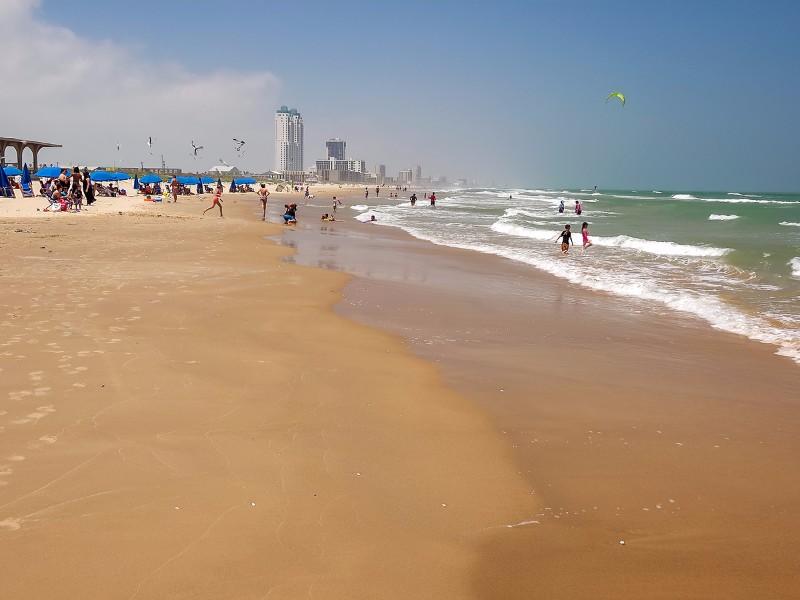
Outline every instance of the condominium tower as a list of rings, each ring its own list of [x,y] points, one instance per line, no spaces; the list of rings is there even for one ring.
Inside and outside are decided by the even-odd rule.
[[[295,109],[289,109],[284,105],[276,111],[275,120],[275,170],[280,172],[289,171],[303,171],[303,121],[299,112]]]

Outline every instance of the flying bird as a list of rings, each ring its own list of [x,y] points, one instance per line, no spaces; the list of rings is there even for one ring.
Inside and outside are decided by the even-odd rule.
[[[193,150],[193,158],[196,158],[199,150],[203,149],[203,146],[196,146],[192,140],[191,143]]]
[[[152,153],[153,138],[148,136],[147,145],[150,150],[150,155],[154,154]]]
[[[235,138],[233,138],[233,140],[236,144],[235,150],[237,153],[242,152],[238,155],[241,156],[245,153],[244,152],[243,148],[246,142]]]

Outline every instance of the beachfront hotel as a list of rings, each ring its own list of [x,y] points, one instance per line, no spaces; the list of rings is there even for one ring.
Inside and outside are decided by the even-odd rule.
[[[346,160],[346,141],[337,138],[326,141],[327,159]]]
[[[290,109],[285,105],[276,111],[275,120],[275,171],[282,172],[290,171],[294,172],[303,171],[303,121],[299,112],[295,109]]]

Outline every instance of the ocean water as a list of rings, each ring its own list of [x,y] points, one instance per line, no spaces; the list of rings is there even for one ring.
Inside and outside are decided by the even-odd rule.
[[[363,203],[340,209],[339,215],[364,220],[375,214],[378,225],[397,227],[418,238],[438,244],[506,257],[578,285],[630,298],[632,303],[644,302],[657,311],[687,313],[707,321],[713,327],[775,346],[777,354],[785,355],[800,364],[800,195],[760,193],[590,190],[513,189],[470,188],[438,191],[435,208],[421,194],[414,208],[406,198],[371,197]],[[571,224],[575,245],[565,257],[555,240],[565,224]],[[581,222],[589,222],[589,236],[594,245],[581,253]],[[577,199],[584,208],[580,217],[573,210]],[[562,199],[565,205],[564,215],[556,212]]]

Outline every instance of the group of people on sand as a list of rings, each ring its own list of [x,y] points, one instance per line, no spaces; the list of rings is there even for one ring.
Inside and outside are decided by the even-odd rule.
[[[87,168],[82,171],[76,166],[69,175],[64,167],[59,176],[40,183],[40,195],[48,199],[50,205],[44,210],[68,210],[74,212],[81,212],[84,197],[88,206],[96,202],[95,192],[102,192],[100,185],[91,181],[91,175]]]

